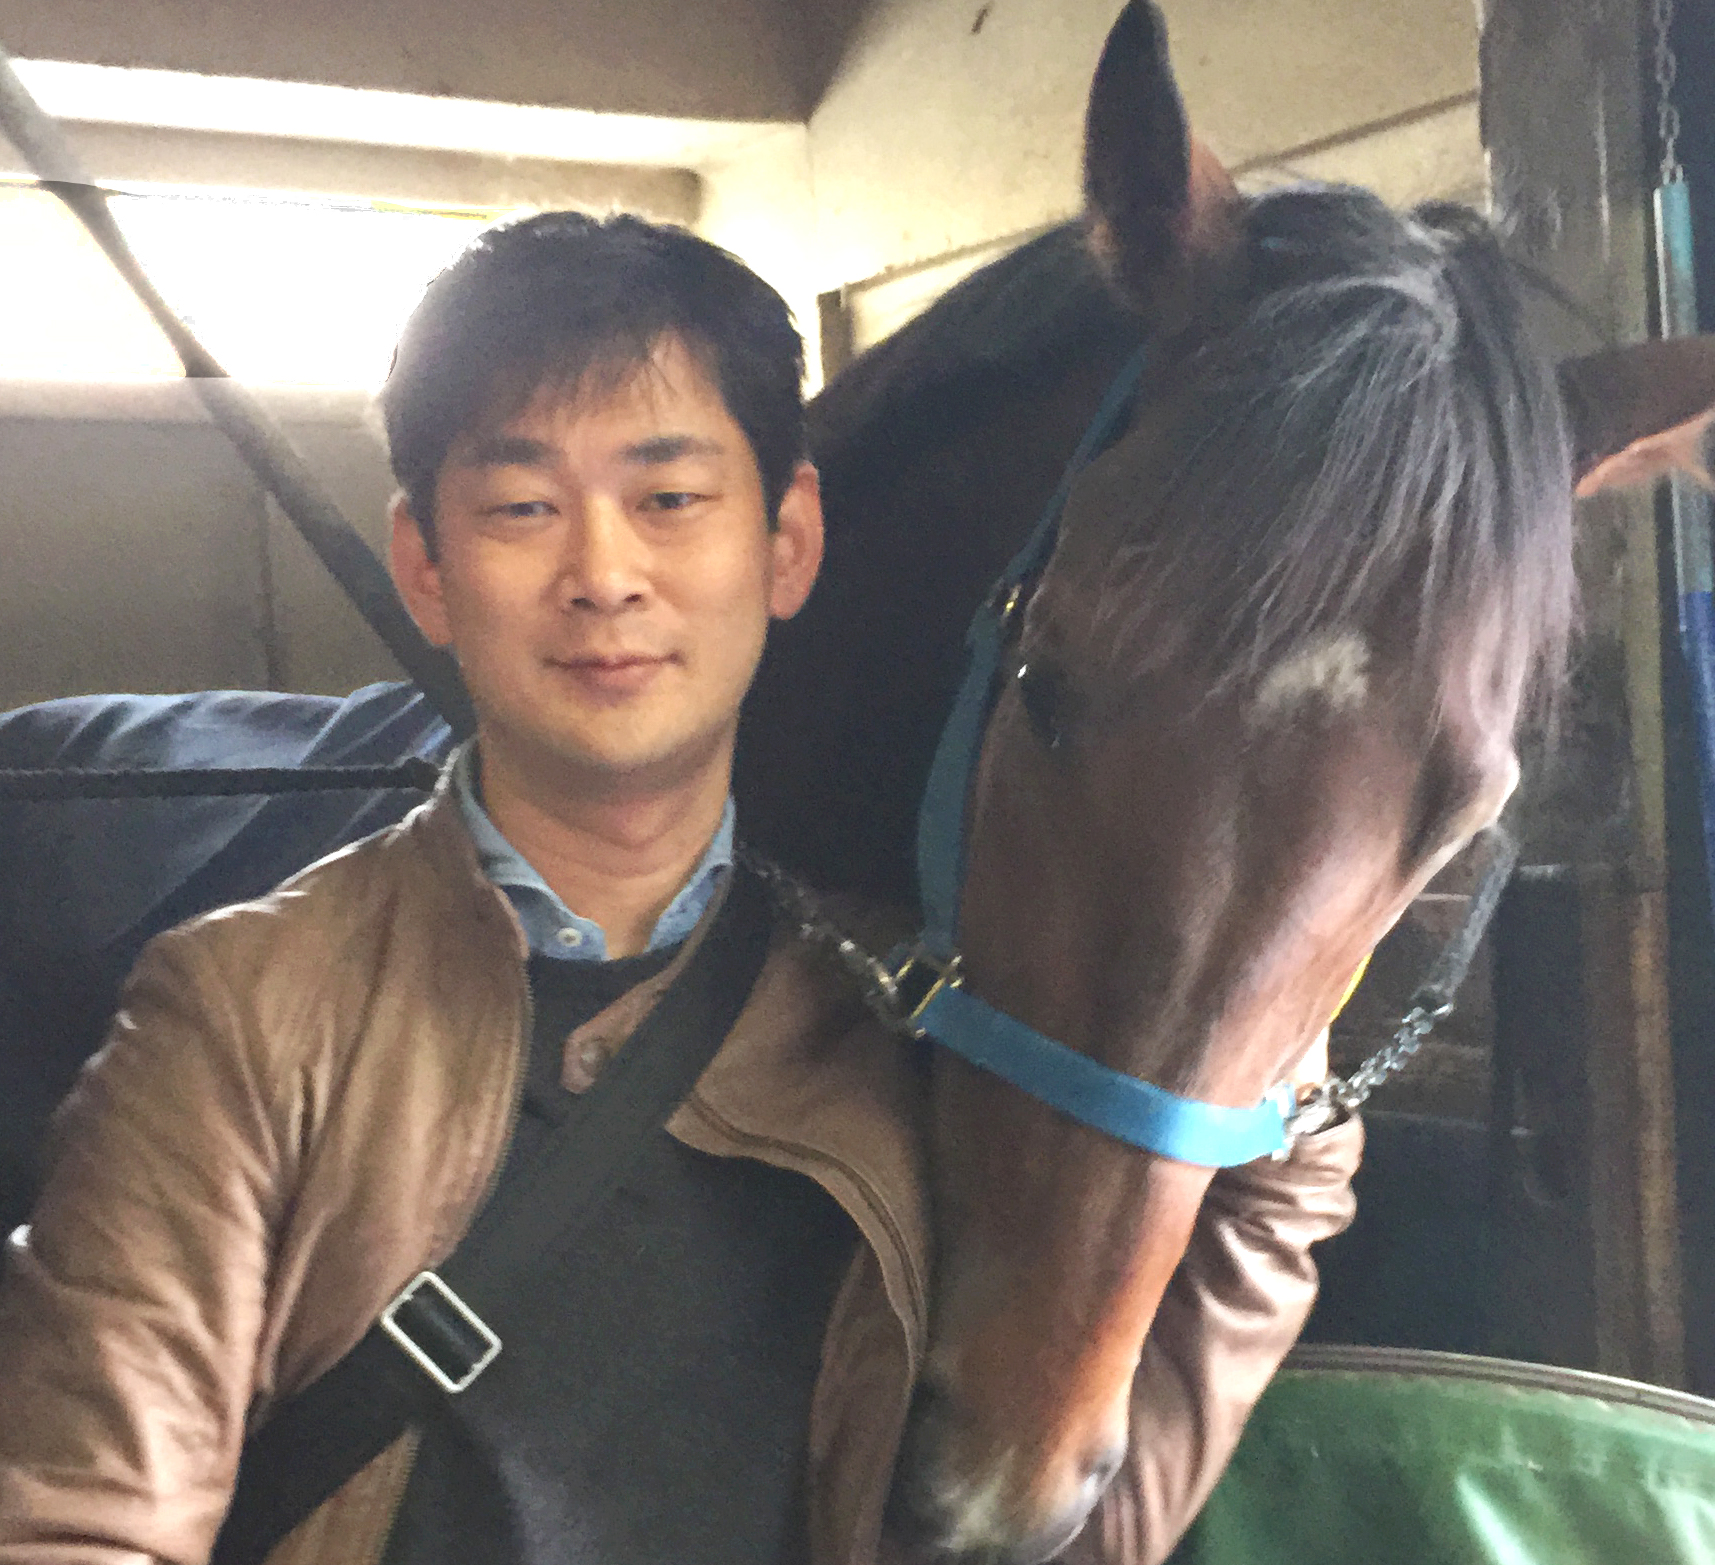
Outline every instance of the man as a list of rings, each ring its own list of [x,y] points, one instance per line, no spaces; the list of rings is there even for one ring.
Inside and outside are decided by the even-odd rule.
[[[479,720],[432,801],[401,825],[311,868],[264,902],[211,914],[154,942],[134,973],[110,1042],[68,1100],[34,1227],[13,1237],[0,1299],[0,1565],[204,1559],[222,1525],[246,1433],[346,1357],[405,1284],[452,1252],[493,1190],[516,1191],[563,1132],[598,1138],[622,1098],[629,1036],[682,983],[735,899],[729,778],[738,711],[771,620],[797,612],[822,554],[818,480],[802,454],[801,349],[781,300],[723,251],[635,219],[551,214],[491,232],[434,283],[407,328],[381,401],[397,480],[392,562],[403,597],[428,636],[458,654]],[[544,1255],[527,1318],[470,1391],[440,1401],[299,1526],[270,1558],[295,1563],[867,1561],[884,1554],[883,1505],[923,1334],[928,1261],[914,1126],[918,1077],[831,971],[782,926],[739,1019],[722,1039],[653,1039],[657,1046],[719,1052],[573,1245]],[[1249,1399],[1295,1336],[1314,1289],[1307,1245],[1344,1225],[1357,1132],[1340,1126],[1277,1164],[1220,1176],[1138,1383],[1140,1449],[1080,1556],[1134,1562],[1164,1553],[1223,1464]]]

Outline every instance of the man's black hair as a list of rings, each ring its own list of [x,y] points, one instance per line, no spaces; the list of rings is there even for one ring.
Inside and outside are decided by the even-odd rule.
[[[684,230],[621,214],[598,217],[576,212],[548,212],[489,229],[433,280],[405,326],[380,397],[392,471],[433,554],[435,485],[452,443],[481,424],[504,423],[544,387],[613,389],[645,364],[664,335],[677,335],[710,377],[753,448],[771,526],[806,444],[802,395],[803,347],[784,300],[731,253]]]

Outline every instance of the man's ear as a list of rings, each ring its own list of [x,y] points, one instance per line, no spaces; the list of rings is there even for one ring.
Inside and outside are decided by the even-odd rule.
[[[818,470],[808,461],[799,462],[779,508],[776,527],[770,537],[772,565],[768,607],[771,618],[790,619],[802,608],[815,582],[823,556],[824,534]]]
[[[439,564],[431,556],[422,531],[403,493],[395,495],[390,507],[391,529],[389,559],[393,580],[407,609],[427,640],[437,647],[449,647],[452,637],[444,601],[442,579]]]

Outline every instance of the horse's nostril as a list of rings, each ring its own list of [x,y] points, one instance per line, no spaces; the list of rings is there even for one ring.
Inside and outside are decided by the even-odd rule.
[[[1086,1483],[1097,1496],[1107,1488],[1123,1464],[1127,1449],[1123,1444],[1108,1448],[1090,1463],[1086,1471]]]
[[[987,1565],[1033,1565],[1056,1557],[1079,1531],[1124,1460],[1127,1444],[1104,1445],[1082,1465],[1056,1470],[1057,1493],[1037,1496],[1018,1489],[1005,1464],[964,1471],[956,1435],[961,1426],[956,1401],[930,1382],[921,1380],[914,1389],[900,1458],[889,1500],[888,1525],[910,1546],[948,1563],[981,1559]],[[1064,1492],[1069,1479],[1074,1492]]]

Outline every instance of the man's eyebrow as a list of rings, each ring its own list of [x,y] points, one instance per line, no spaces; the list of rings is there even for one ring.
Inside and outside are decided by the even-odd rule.
[[[544,467],[551,464],[551,453],[547,443],[522,436],[495,435],[478,438],[473,444],[467,465],[480,468],[517,466]]]
[[[631,465],[642,466],[662,465],[690,456],[713,456],[723,454],[725,448],[719,442],[702,437],[679,434],[657,436],[627,446],[621,453],[622,460]]]

